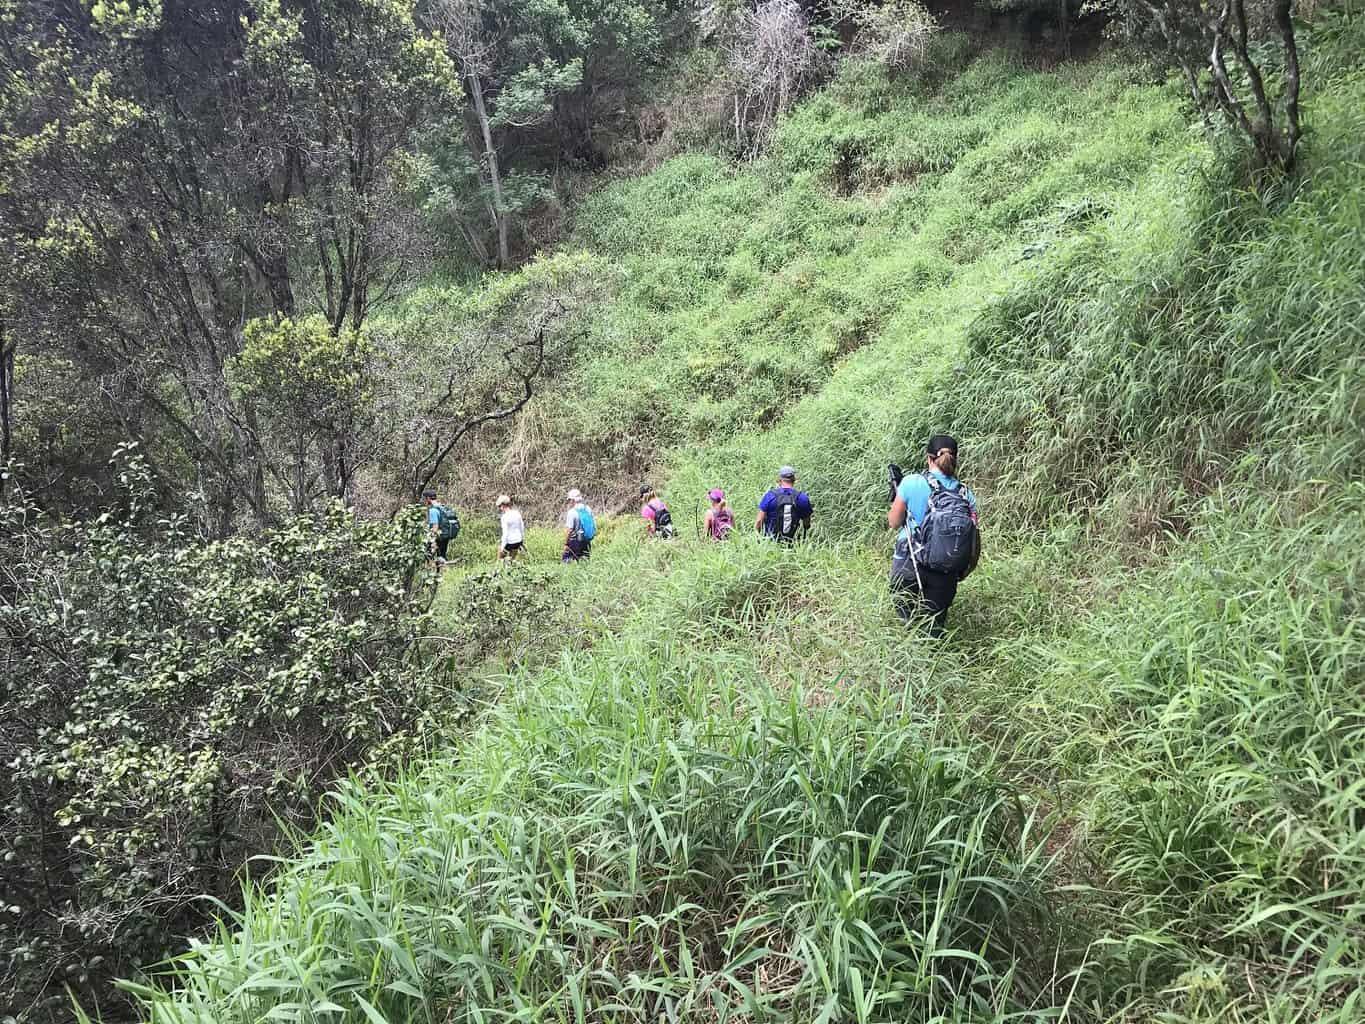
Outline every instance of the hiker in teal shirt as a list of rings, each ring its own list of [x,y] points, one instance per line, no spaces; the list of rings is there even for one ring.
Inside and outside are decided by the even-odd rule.
[[[428,536],[427,547],[429,553],[440,567],[446,563],[449,543],[458,534],[460,527],[458,517],[436,500],[437,496],[435,490],[425,490],[423,496],[427,505],[426,519]]]
[[[950,435],[934,435],[926,447],[926,471],[903,478],[896,487],[892,504],[887,516],[888,525],[898,530],[889,583],[898,616],[907,623],[917,616],[927,616],[930,637],[941,637],[945,631],[949,606],[954,602],[959,582],[975,568],[980,552],[977,502],[972,492],[956,478],[958,445]]]

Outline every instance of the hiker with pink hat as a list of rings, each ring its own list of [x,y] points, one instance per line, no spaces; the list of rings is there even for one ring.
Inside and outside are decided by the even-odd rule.
[[[733,528],[734,520],[723,490],[719,488],[713,488],[709,492],[710,507],[704,517],[704,529],[706,536],[715,541],[725,541]]]

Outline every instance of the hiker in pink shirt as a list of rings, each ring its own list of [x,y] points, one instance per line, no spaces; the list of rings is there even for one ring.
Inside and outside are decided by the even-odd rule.
[[[711,489],[708,495],[711,505],[704,518],[704,531],[710,539],[718,541],[727,540],[734,524],[734,519],[725,497],[725,492],[720,488]]]
[[[648,535],[652,537],[672,538],[674,534],[671,514],[667,506],[657,495],[654,488],[647,483],[640,487],[640,496],[643,503],[640,514],[645,521]]]

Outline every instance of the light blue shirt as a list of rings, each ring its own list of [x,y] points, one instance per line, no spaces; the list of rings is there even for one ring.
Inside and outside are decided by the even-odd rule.
[[[899,539],[910,540],[911,523],[917,525],[922,524],[927,515],[929,498],[931,493],[930,485],[922,472],[904,477],[896,490],[898,495],[904,502],[907,508],[907,521],[898,534]],[[929,470],[946,489],[954,490],[962,486],[959,480],[945,475],[935,470]],[[975,512],[977,508],[976,500],[970,488],[964,488],[967,501]]]
[[[429,526],[437,526],[440,522],[440,507],[436,504],[432,504],[427,511],[427,522]]]

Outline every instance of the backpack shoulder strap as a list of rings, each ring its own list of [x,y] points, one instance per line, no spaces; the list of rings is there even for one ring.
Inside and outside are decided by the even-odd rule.
[[[926,481],[928,486],[932,492],[936,493],[944,489],[942,484],[934,475],[931,471],[926,470],[922,475]]]

